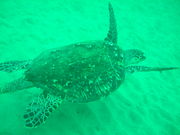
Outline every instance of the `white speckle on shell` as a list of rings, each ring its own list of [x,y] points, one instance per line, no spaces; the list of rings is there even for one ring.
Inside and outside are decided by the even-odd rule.
[[[55,79],[54,80],[53,78],[53,83],[55,83],[59,81]]]
[[[91,44],[87,46],[89,49],[93,47]]]
[[[70,82],[71,81],[67,81],[65,85],[68,86]]]
[[[114,45],[113,42],[106,41],[105,44],[108,45],[113,46]]]
[[[89,80],[89,84],[92,84],[94,82],[91,80]]]

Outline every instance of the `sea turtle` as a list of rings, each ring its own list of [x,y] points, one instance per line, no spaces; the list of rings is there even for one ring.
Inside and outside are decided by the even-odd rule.
[[[126,73],[128,72],[132,73],[136,71],[159,71],[175,69],[174,67],[166,68],[157,68],[141,66],[132,66],[132,64],[136,64],[145,59],[145,57],[142,51],[136,49],[132,49],[123,51],[117,44],[117,35],[116,22],[113,9],[109,2],[109,24],[109,30],[107,36],[104,40],[97,41],[93,41],[77,43],[62,47],[46,51],[42,53],[36,58],[32,60],[20,61],[14,61],[2,63],[0,65],[0,70],[2,71],[11,72],[16,70],[25,69],[24,76],[19,79],[9,83],[0,89],[1,93],[5,93],[12,92],[29,88],[33,87],[37,87],[43,89],[43,93],[37,97],[34,98],[32,102],[28,104],[24,115],[25,123],[25,127],[37,127],[42,124],[55,109],[63,102],[84,103],[97,100],[103,97],[107,96],[118,88],[123,82],[125,78]]]

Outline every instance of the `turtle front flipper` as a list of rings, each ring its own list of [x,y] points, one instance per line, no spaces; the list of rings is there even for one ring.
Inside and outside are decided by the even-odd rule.
[[[11,72],[24,69],[27,69],[30,64],[31,64],[32,60],[25,60],[23,61],[12,61],[1,63],[0,64],[0,71]]]
[[[145,72],[158,71],[160,72],[168,70],[180,69],[177,67],[154,67],[140,66],[129,66],[125,68],[126,72],[130,73],[139,72]]]
[[[105,41],[109,42],[116,45],[117,43],[117,39],[118,41],[117,36],[117,26],[115,17],[112,5],[111,4],[110,2],[109,4],[109,29],[106,39],[105,37]]]
[[[46,120],[53,111],[58,108],[58,107],[62,101],[61,98],[50,95],[46,95],[48,96],[46,97],[43,95],[42,95],[38,97],[33,100],[33,102],[28,105],[25,112],[24,116],[25,122],[25,126],[30,128],[34,128],[37,127],[43,123],[45,123]]]

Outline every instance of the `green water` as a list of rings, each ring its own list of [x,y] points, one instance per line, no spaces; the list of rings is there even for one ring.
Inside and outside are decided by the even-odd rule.
[[[64,104],[49,118],[45,124],[35,129],[28,129],[24,127],[23,114],[27,104],[31,101],[33,97],[42,91],[36,88],[28,89],[14,93],[0,95],[0,135],[180,135],[180,70],[174,70],[174,71],[142,73],[137,73],[127,76],[125,81],[119,89],[108,97],[104,99],[86,104]],[[87,1],[79,0],[0,0],[0,62],[15,60],[20,60],[31,59],[37,56],[41,52],[48,49],[66,45],[81,41],[103,39],[106,35],[108,28],[108,0]],[[180,67],[180,0],[113,0],[111,2],[113,6],[118,26],[118,45],[124,49],[128,49],[132,48],[141,49],[145,54],[147,58],[141,65],[166,67],[171,66]],[[11,73],[0,72],[0,85],[2,86],[6,83],[16,79],[22,76],[23,70]]]

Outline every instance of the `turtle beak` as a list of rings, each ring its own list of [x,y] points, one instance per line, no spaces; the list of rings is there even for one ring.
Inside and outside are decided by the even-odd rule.
[[[143,54],[142,59],[143,60],[147,59],[146,58]]]
[[[140,61],[144,61],[146,58],[143,54],[140,59]]]

